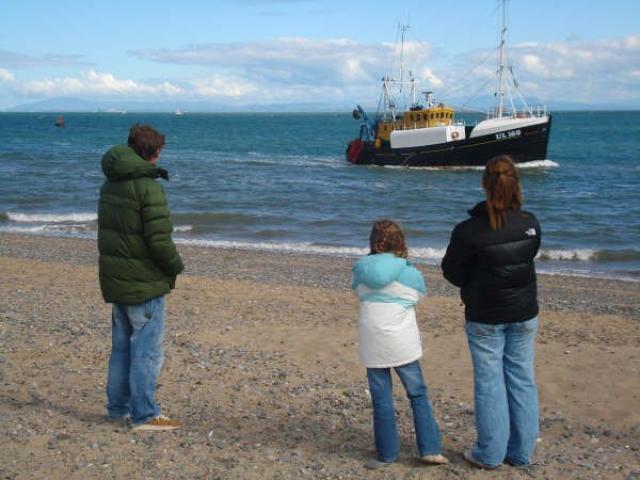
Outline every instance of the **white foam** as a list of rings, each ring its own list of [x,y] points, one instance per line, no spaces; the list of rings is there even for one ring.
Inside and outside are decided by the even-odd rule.
[[[174,232],[188,232],[192,230],[194,226],[190,225],[176,225],[178,226],[174,226]]]
[[[369,253],[369,248],[340,246],[318,245],[306,242],[296,243],[280,243],[258,242],[218,240],[190,239],[176,238],[175,241],[179,244],[209,247],[247,250],[268,251],[286,253],[314,254],[323,255],[332,255],[354,257],[366,255]],[[411,259],[422,261],[436,261],[442,259],[447,249],[427,248],[411,248],[409,251]]]
[[[5,225],[0,226],[0,232],[13,233],[54,234],[52,235],[63,234],[61,235],[89,232],[93,231],[91,229],[87,229],[87,226],[82,224],[71,225],[65,224],[66,225],[54,224],[44,224],[40,225],[28,226],[15,225],[11,226]]]
[[[432,261],[437,260],[441,260],[444,256],[446,252],[446,248],[437,248],[426,247],[422,248],[409,248],[410,258],[424,260]]]
[[[543,160],[539,160],[527,162],[519,163],[515,165],[519,168],[556,168],[560,166],[558,163],[548,159]]]
[[[561,250],[555,250],[543,250],[539,252],[538,257],[543,260],[553,260],[576,261],[589,261],[595,259],[596,250],[590,249]]]
[[[0,226],[0,232],[11,233],[41,233],[47,230],[46,226],[42,225],[43,226],[32,227]]]
[[[556,270],[547,269],[543,268],[537,268],[537,272],[545,275],[554,276],[564,276],[584,278],[597,278],[611,280],[640,283],[640,278],[622,275],[613,275],[607,272],[589,271],[584,271],[568,269]]]
[[[15,213],[7,212],[8,219],[15,222],[28,223],[52,223],[75,222],[89,222],[97,220],[97,213],[79,213],[57,214],[53,214],[37,213],[33,214],[21,213]]]
[[[267,251],[286,253],[317,254],[322,255],[355,256],[365,255],[369,252],[368,248],[345,247],[335,246],[322,246],[304,242],[300,243],[285,243],[252,242],[219,240],[191,239],[176,238],[175,242],[179,244],[232,249]]]
[[[443,170],[448,171],[484,171],[485,167],[484,165],[478,166],[428,166],[424,167],[416,166],[386,165],[382,165],[383,168],[394,169],[423,170],[430,171],[428,170],[441,171]],[[548,159],[543,160],[537,160],[528,162],[518,163],[515,166],[521,169],[546,168],[556,168],[560,166],[558,163]],[[371,166],[378,167],[375,164]]]

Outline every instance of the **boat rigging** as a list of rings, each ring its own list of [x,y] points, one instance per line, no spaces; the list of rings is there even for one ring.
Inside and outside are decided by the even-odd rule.
[[[518,163],[545,159],[552,117],[543,106],[535,110],[528,106],[518,87],[511,66],[507,66],[506,0],[502,0],[502,25],[497,51],[495,107],[486,113],[486,118],[472,127],[455,118],[455,108],[435,101],[433,91],[423,91],[424,105],[418,103],[417,84],[410,71],[406,81],[403,60],[406,26],[399,26],[400,36],[400,55],[399,80],[386,75],[382,80],[382,91],[377,113],[373,119],[369,118],[359,104],[353,112],[354,119],[362,119],[359,137],[349,143],[346,150],[347,161],[357,164],[412,166],[480,166],[496,155],[508,154]],[[395,98],[405,94],[408,86],[410,103],[399,109]],[[519,111],[512,98],[514,90],[523,106]],[[504,99],[508,97],[508,112]],[[507,75],[511,76],[511,82],[507,81]]]

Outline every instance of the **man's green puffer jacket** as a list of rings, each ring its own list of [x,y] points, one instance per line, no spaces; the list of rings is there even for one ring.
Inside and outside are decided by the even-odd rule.
[[[100,191],[98,222],[99,276],[101,290],[105,303],[138,304],[168,293],[174,285],[176,276],[184,267],[171,236],[173,230],[163,188],[155,179],[160,176],[163,171],[140,157],[129,146],[122,145],[111,148],[102,158],[102,170],[107,178]]]

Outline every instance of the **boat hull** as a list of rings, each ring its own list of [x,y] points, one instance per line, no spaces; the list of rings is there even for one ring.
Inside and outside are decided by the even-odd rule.
[[[382,147],[376,148],[373,142],[367,142],[355,140],[350,143],[346,152],[347,160],[355,164],[368,164],[386,166],[429,167],[483,166],[492,158],[498,155],[505,154],[511,156],[515,163],[521,163],[546,159],[548,142],[551,125],[551,114],[547,122],[524,127],[505,130],[462,140],[424,146],[394,149]],[[467,126],[469,135],[472,128]]]

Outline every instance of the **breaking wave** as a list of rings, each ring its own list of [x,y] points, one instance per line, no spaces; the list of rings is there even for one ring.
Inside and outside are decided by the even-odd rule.
[[[97,220],[97,213],[71,213],[59,214],[37,213],[22,213],[4,212],[0,217],[0,218],[15,222],[24,223],[47,223],[90,222]]]

